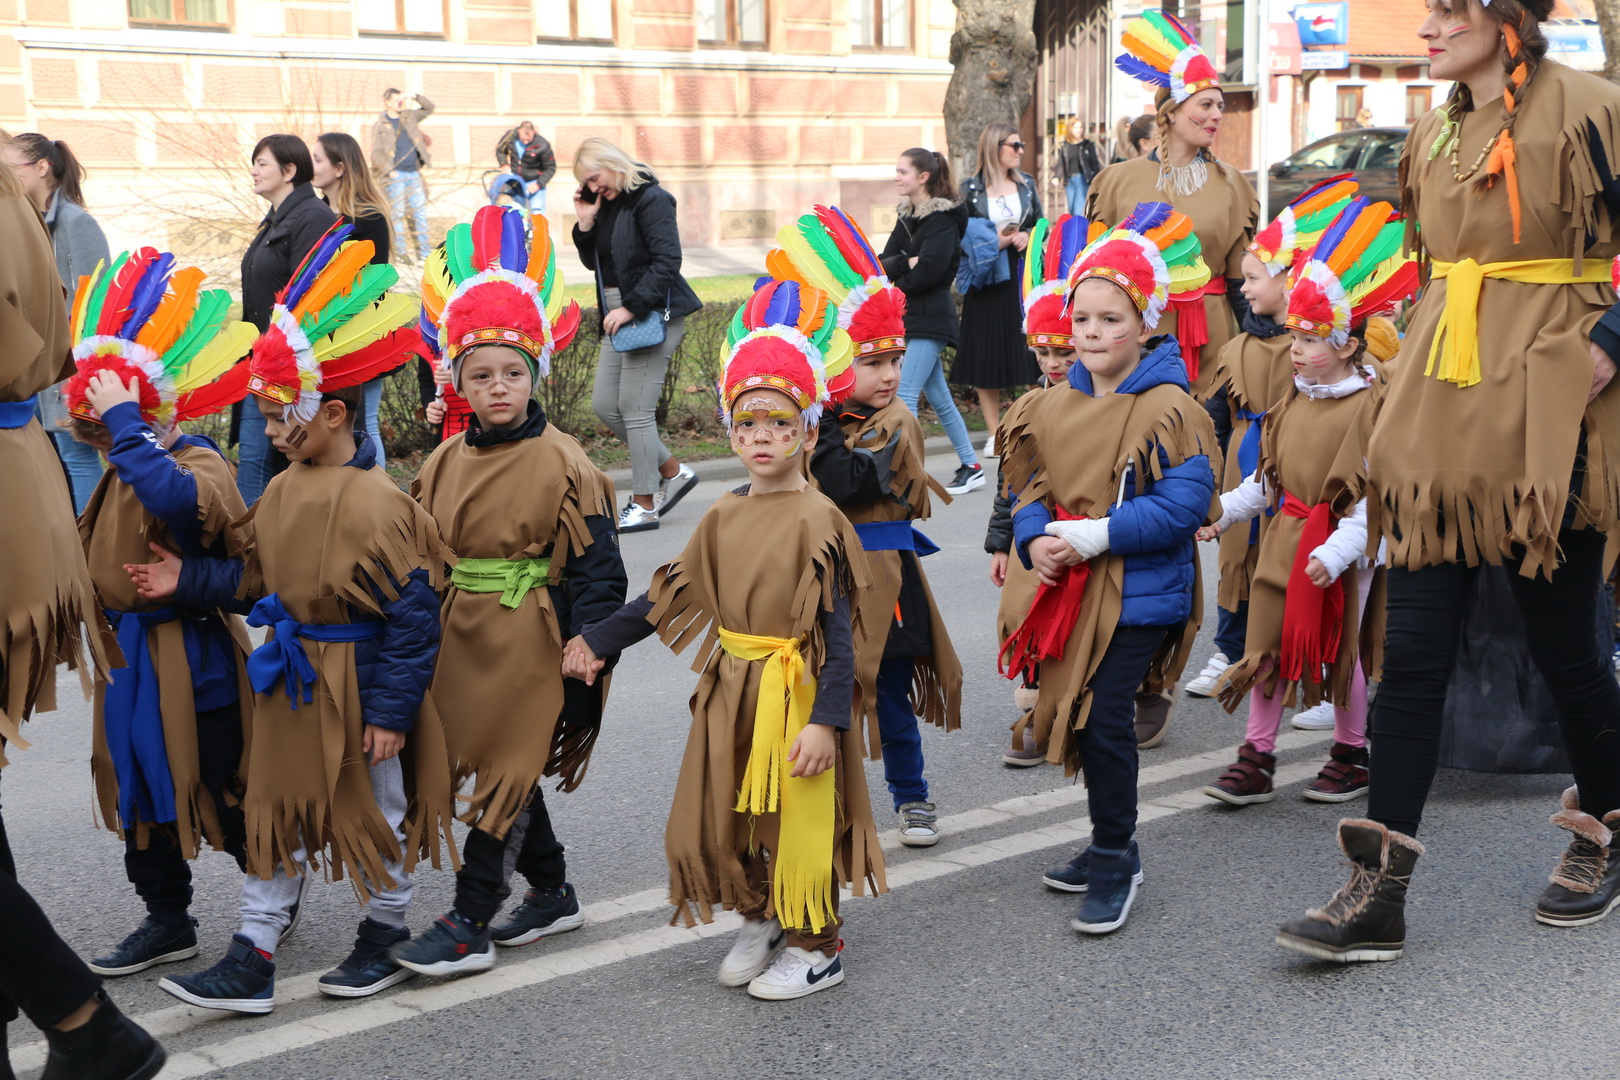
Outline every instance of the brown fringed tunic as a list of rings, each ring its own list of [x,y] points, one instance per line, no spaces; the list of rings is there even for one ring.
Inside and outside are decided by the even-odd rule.
[[[362,745],[364,730],[354,643],[301,640],[316,673],[313,702],[294,708],[281,683],[254,698],[252,737],[242,763],[249,871],[269,879],[280,866],[293,873],[292,853],[302,844],[312,858],[325,851],[330,876],[390,885],[382,860],[400,860],[408,871],[424,856],[439,866],[441,836],[456,857],[450,832],[453,799],[444,733],[431,696],[425,695],[401,757],[410,808],[402,827],[406,838],[403,851],[376,802]],[[313,624],[350,623],[352,608],[365,617],[381,617],[382,603],[398,597],[397,583],[416,570],[427,570],[432,586],[440,585],[446,553],[433,520],[379,468],[299,466],[275,477],[241,523],[244,560],[241,596],[251,599],[277,593],[294,621]]]
[[[1449,279],[1430,281],[1412,314],[1388,392],[1383,396],[1370,446],[1369,536],[1388,540],[1390,565],[1412,569],[1452,562],[1496,564],[1522,543],[1524,575],[1551,574],[1582,431],[1586,439],[1585,472],[1574,525],[1609,530],[1620,521],[1620,390],[1612,385],[1587,406],[1593,366],[1588,347],[1590,330],[1617,296],[1609,283],[1533,284],[1486,278],[1478,301],[1481,383],[1465,388],[1426,374],[1431,346],[1448,295]],[[1620,254],[1620,230],[1603,200],[1598,160],[1620,163],[1620,86],[1544,60],[1527,93],[1514,129],[1522,211],[1522,240],[1515,245],[1505,182],[1487,188],[1454,180],[1448,153],[1429,158],[1444,120],[1442,109],[1426,114],[1412,129],[1401,160],[1403,204],[1410,221],[1408,237],[1425,260],[1493,262],[1560,259],[1577,271]],[[1472,163],[1501,125],[1501,103],[1493,103],[1462,117],[1458,161]]]
[[[1026,568],[1015,550],[1010,553],[997,611],[996,642],[998,650],[1020,626],[1029,612],[1040,585],[1038,576],[1033,569]],[[1025,729],[1033,731],[1037,750],[1043,753],[1049,750],[1053,714],[1048,715],[1044,724],[1035,723],[1035,712],[1024,712],[1011,726],[1013,746],[1022,748]],[[1020,424],[1024,411],[1032,400],[1044,393],[1053,392],[1053,387],[1041,386],[1024,394],[1005,411],[996,434],[997,445],[1006,446],[1012,430]],[[1061,388],[1065,385],[1060,381],[1056,387]]]
[[[1187,197],[1159,189],[1160,161],[1148,158],[1139,158],[1110,165],[1099,173],[1089,189],[1085,213],[1089,221],[1112,227],[1124,220],[1140,202],[1166,202],[1190,218],[1217,288],[1224,279],[1240,279],[1242,256],[1254,234],[1259,213],[1258,195],[1239,170],[1224,162],[1207,161],[1208,180],[1200,190]],[[1190,379],[1192,394],[1202,402],[1215,389],[1215,373],[1222,348],[1239,331],[1236,318],[1224,291],[1203,297],[1209,340],[1202,348],[1197,379]],[[1154,333],[1175,335],[1178,320],[1173,305],[1163,316]]]
[[[1287,333],[1268,338],[1241,332],[1222,349],[1215,385],[1227,385],[1232,426],[1220,491],[1234,491],[1245,479],[1239,459],[1239,448],[1255,422],[1244,415],[1265,414],[1292,392],[1293,370],[1290,354],[1291,339]],[[1263,536],[1271,519],[1263,514],[1255,531],[1248,524],[1228,530],[1219,541],[1218,606],[1234,613],[1249,599],[1250,585],[1260,547],[1258,537],[1251,543],[1251,535]]]
[[[461,820],[501,838],[544,775],[560,776],[563,790],[573,790],[583,779],[598,728],[594,725],[564,747],[558,722],[565,698],[560,666],[565,636],[548,586],[531,587],[516,609],[503,606],[501,592],[478,593],[450,586],[443,598],[441,647],[430,694],[443,723],[456,788],[476,773],[477,780]],[[437,523],[445,543],[458,559],[549,559],[548,585],[562,583],[571,560],[593,544],[586,517],[614,514],[615,488],[572,437],[548,423],[539,436],[476,447],[461,437],[441,443],[416,479],[412,493]],[[605,686],[595,708],[598,722],[605,697]]]
[[[158,624],[147,631],[148,648],[158,680],[164,744],[175,791],[175,835],[184,858],[195,858],[203,841],[223,850],[223,838],[214,799],[201,780],[192,672],[188,660],[183,623],[179,620]],[[114,611],[137,612],[166,606],[143,602],[123,566],[151,561],[150,542],[175,553],[181,550],[167,523],[153,515],[141,502],[136,490],[108,468],[78,521],[80,534],[100,606]],[[245,515],[245,508],[226,461],[216,450],[193,444],[175,446],[171,453],[177,467],[192,473],[197,488],[198,541],[206,551],[222,544],[228,557],[241,556],[231,545],[230,523]],[[98,677],[95,690],[92,771],[99,811],[106,827],[119,832],[118,781],[106,741],[104,709],[107,681]],[[251,647],[241,617],[214,610],[208,617],[222,619],[235,647],[245,747],[250,734],[251,693],[242,662]],[[139,845],[146,846],[152,824],[141,820],[136,829]]]

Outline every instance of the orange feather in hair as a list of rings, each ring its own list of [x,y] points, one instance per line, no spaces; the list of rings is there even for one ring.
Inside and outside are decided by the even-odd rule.
[[[137,336],[138,343],[151,349],[160,356],[173,346],[185,329],[189,318],[194,311],[205,277],[204,272],[196,267],[186,267],[172,274],[169,280],[169,291]]]
[[[531,248],[525,274],[538,283],[542,282],[551,257],[552,244],[545,218],[537,214],[532,217],[532,237]]]
[[[1365,208],[1345,231],[1343,237],[1326,261],[1329,268],[1335,275],[1342,277],[1355,263],[1372,239],[1389,221],[1394,211],[1388,202],[1379,202]]]
[[[798,271],[791,258],[786,251],[780,248],[774,248],[767,254],[766,263],[766,274],[774,279],[793,281],[808,287],[808,283]]]
[[[321,311],[336,297],[347,293],[352,289],[355,279],[372,260],[376,250],[371,241],[348,241],[343,244],[298,303],[292,314],[301,321],[309,314]]]
[[[1192,233],[1192,221],[1186,214],[1175,212],[1170,215],[1164,223],[1144,234],[1148,239],[1152,240],[1162,249],[1169,246],[1173,242],[1184,238]]]
[[[1099,221],[1095,221],[1090,224],[1087,231],[1087,243],[1088,245],[1096,240],[1108,230],[1109,226],[1103,222]]]

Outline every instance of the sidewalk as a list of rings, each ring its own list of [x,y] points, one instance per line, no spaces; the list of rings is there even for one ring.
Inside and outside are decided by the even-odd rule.
[[[774,244],[744,246],[684,248],[682,254],[682,273],[687,279],[741,275],[757,276],[765,274],[765,256]],[[566,236],[556,240],[557,263],[567,283],[589,282],[592,274],[584,268],[570,239]]]

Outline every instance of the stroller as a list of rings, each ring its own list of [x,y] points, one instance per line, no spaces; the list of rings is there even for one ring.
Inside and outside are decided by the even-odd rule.
[[[528,192],[527,182],[516,173],[501,169],[490,169],[482,173],[482,181],[490,205],[512,205],[523,211],[526,218],[535,213],[543,213],[546,208],[546,191],[543,187],[532,194]]]

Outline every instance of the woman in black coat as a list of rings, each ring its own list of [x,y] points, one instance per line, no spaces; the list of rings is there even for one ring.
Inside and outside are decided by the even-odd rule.
[[[581,143],[574,158],[574,172],[581,185],[573,197],[577,221],[572,237],[584,267],[595,272],[603,335],[592,401],[594,411],[631,449],[632,495],[620,515],[621,533],[657,529],[660,519],[697,483],[696,473],[676,460],[658,436],[656,413],[668,365],[684,333],[684,317],[699,310],[702,304],[680,273],[681,249],[674,198],[662,188],[647,166],[634,160],[607,139],[590,137]],[[656,313],[663,321],[664,337],[660,343],[625,353],[614,349],[611,338],[620,329]]]
[[[264,137],[253,150],[251,169],[254,191],[271,205],[241,263],[243,307],[242,319],[255,325],[261,332],[268,328],[276,294],[288,284],[299,264],[336,220],[336,214],[316,193],[311,184],[313,165],[307,145],[296,135],[276,134]],[[240,403],[233,409],[233,426],[238,446],[238,486],[245,503],[251,505],[259,496],[273,474],[285,467],[285,459],[274,451],[265,433],[265,420],[256,408],[244,408]]]

